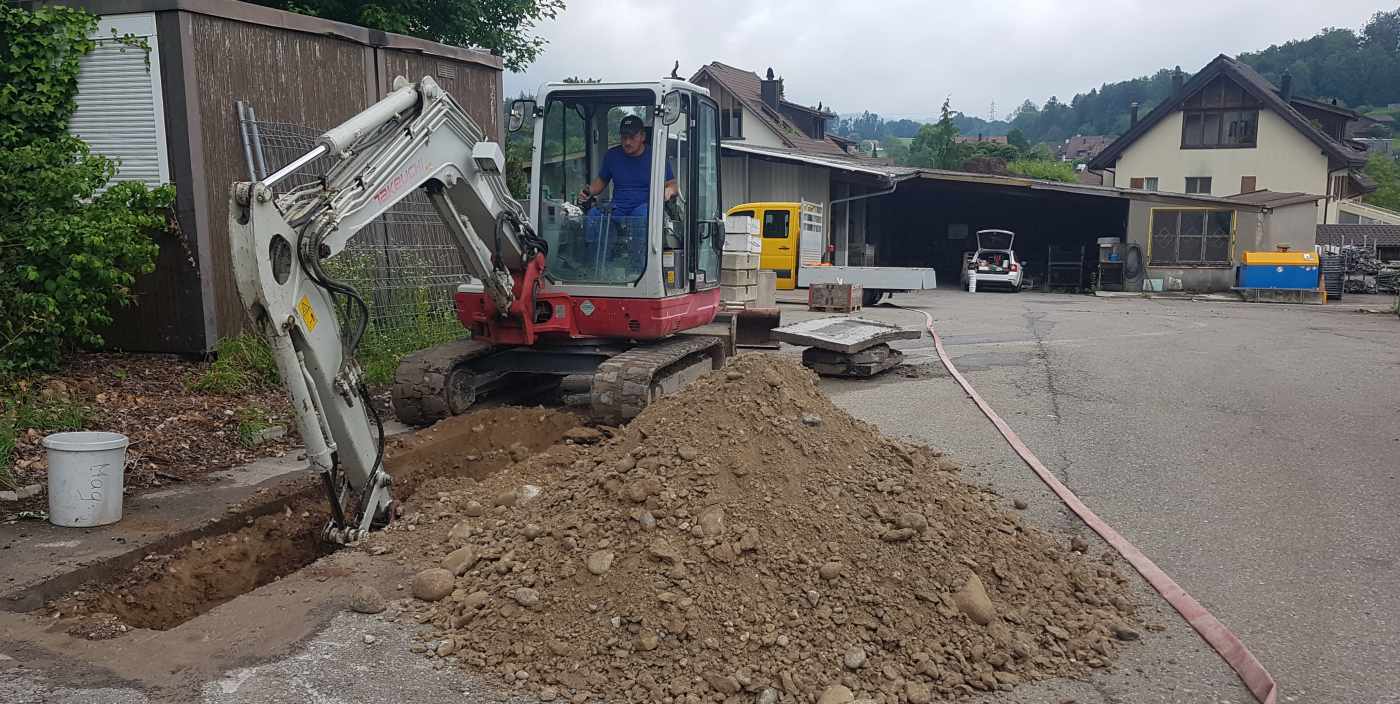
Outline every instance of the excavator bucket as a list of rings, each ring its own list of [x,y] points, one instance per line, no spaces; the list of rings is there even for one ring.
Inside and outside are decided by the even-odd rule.
[[[781,314],[779,307],[769,308],[748,308],[720,314],[731,316],[735,322],[735,343],[737,347],[778,349],[779,343],[772,335],[772,331],[780,325]]]

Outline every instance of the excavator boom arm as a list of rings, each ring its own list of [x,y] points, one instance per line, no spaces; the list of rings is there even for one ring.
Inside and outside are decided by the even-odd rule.
[[[292,402],[311,465],[323,473],[334,515],[326,537],[339,542],[353,541],[391,513],[390,476],[384,471],[382,431],[352,352],[368,321],[368,307],[353,289],[333,279],[320,264],[344,249],[353,236],[416,189],[423,188],[457,244],[467,272],[482,281],[498,312],[508,314],[517,300],[518,282],[532,263],[542,260],[546,244],[532,232],[522,206],[510,196],[504,180],[504,158],[499,145],[484,140],[482,132],[455,100],[429,77],[412,84],[401,78],[387,97],[323,135],[317,148],[260,182],[233,184],[229,228],[238,293],[260,334],[270,345]],[[278,195],[273,189],[287,177],[317,159],[335,159],[320,181]],[[343,301],[359,320],[347,337],[337,317],[337,301]]]

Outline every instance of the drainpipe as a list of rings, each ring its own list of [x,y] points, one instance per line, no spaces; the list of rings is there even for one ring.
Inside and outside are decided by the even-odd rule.
[[[846,261],[849,262],[850,225],[849,210],[849,203],[853,201],[866,199],[887,194],[893,193],[896,189],[898,181],[890,176],[888,187],[884,190],[864,194],[831,200],[827,206],[833,208],[839,204],[848,204],[843,215],[845,222],[845,226],[844,231],[847,238],[846,249]]]

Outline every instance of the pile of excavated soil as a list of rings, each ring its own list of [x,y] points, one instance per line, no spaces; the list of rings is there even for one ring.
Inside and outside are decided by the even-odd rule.
[[[1136,638],[1126,582],[1109,565],[1071,550],[995,506],[995,497],[958,480],[956,469],[931,450],[884,438],[871,426],[847,416],[818,391],[813,374],[789,361],[752,354],[656,403],[623,429],[570,429],[566,442],[480,479],[438,478],[422,484],[404,520],[368,540],[367,550],[424,570],[411,587],[417,598],[396,600],[394,609],[430,627],[414,649],[536,692],[545,700],[602,698],[610,702],[842,702],[854,698],[914,703],[1108,666],[1122,639]],[[412,471],[410,457],[400,456],[396,471]]]

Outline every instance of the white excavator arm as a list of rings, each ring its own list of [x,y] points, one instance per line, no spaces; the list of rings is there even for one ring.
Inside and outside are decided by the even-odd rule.
[[[500,145],[483,139],[483,133],[448,92],[426,77],[414,84],[399,78],[389,96],[321,136],[319,146],[262,181],[235,183],[230,196],[230,238],[238,292],[260,335],[269,343],[292,401],[309,462],[323,477],[334,511],[325,537],[336,542],[352,542],[392,515],[391,479],[383,465],[383,430],[352,354],[369,321],[369,308],[354,290],[328,276],[322,261],[342,251],[354,235],[416,189],[423,187],[460,249],[466,272],[481,280],[498,311],[509,311],[516,298],[516,278],[547,246],[532,232],[522,206],[510,196],[504,180],[504,158]],[[322,180],[275,196],[276,184],[314,160],[336,159]],[[346,302],[354,324],[343,332],[336,308],[337,299]]]

